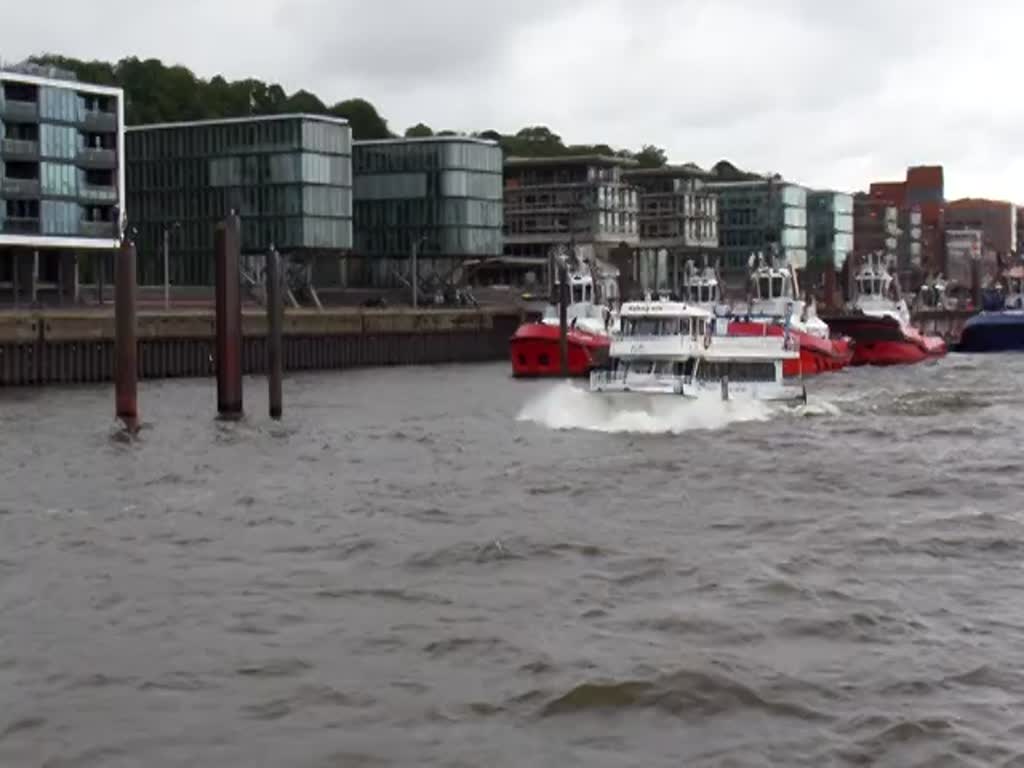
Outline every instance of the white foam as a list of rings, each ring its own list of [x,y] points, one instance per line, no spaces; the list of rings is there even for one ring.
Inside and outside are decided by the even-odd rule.
[[[523,406],[516,419],[536,423],[558,431],[576,429],[612,433],[675,434],[697,430],[718,430],[735,423],[770,420],[774,410],[764,402],[738,400],[725,402],[718,400],[695,402],[665,395],[639,395],[617,396],[591,393],[583,387],[565,381],[547,387]]]
[[[840,408],[831,402],[814,398],[808,398],[807,402],[794,408],[792,412],[797,416],[810,417],[835,417],[843,415]]]

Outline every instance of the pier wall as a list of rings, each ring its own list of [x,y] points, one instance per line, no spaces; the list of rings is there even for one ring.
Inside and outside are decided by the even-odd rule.
[[[333,370],[355,367],[492,361],[507,359],[509,339],[524,317],[519,309],[441,310],[337,310],[286,312],[284,320],[284,362],[286,371]],[[112,379],[114,356],[114,319],[112,313],[59,311],[0,312],[0,386],[37,385],[61,383],[105,382]],[[211,310],[138,313],[139,377],[144,379],[214,376],[215,318]],[[266,315],[261,311],[243,313],[243,367],[246,374],[264,373],[266,363]]]

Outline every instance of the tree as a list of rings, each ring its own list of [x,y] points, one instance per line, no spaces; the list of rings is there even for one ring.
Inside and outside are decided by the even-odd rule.
[[[415,138],[430,137],[434,135],[433,129],[421,122],[408,128],[405,132],[405,137],[410,138]]]
[[[330,108],[329,113],[347,120],[352,130],[352,137],[356,140],[367,140],[392,138],[386,122],[378,113],[375,107],[369,102],[361,98],[354,98],[336,104]]]
[[[323,114],[327,112],[327,108],[319,98],[310,92],[304,90],[300,90],[289,96],[284,104],[286,109],[281,110],[293,113],[316,114]]]
[[[665,166],[668,161],[667,154],[664,149],[651,145],[644,145],[640,152],[635,154],[634,158],[641,167],[650,168],[656,168]]]

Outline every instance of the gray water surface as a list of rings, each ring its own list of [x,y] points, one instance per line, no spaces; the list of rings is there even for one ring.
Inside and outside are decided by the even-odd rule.
[[[666,434],[554,429],[516,416],[578,409],[578,399],[558,385],[512,381],[505,365],[378,370],[288,377],[283,424],[267,421],[263,379],[246,379],[247,421],[215,422],[213,381],[144,383],[139,400],[147,427],[137,443],[112,439],[112,392],[107,388],[0,391],[0,766],[625,766],[1024,765],[1024,357],[950,357],[936,364],[889,370],[853,370],[810,382],[810,407],[707,419],[681,415]]]

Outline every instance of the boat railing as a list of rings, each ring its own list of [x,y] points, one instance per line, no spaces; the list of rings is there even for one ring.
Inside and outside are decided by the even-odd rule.
[[[715,336],[708,350],[713,356],[720,355],[754,354],[769,356],[781,352],[799,354],[800,350],[800,338],[795,334],[791,334],[787,337],[775,335],[757,336]]]
[[[601,369],[590,372],[590,380],[592,385],[602,387],[615,386],[624,387],[628,381],[643,385],[671,387],[679,383],[685,386],[692,385],[692,376],[688,375],[675,374],[670,372],[648,373],[623,369],[610,370]]]

